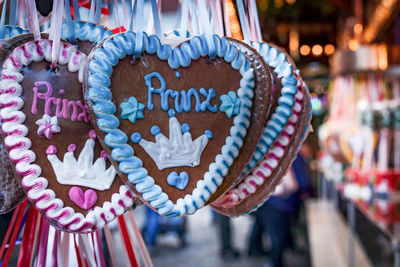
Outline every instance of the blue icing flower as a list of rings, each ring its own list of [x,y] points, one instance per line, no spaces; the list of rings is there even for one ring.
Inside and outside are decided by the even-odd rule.
[[[128,97],[130,98],[126,101],[120,104],[120,107],[122,111],[121,116],[122,119],[129,119],[130,122],[135,123],[137,119],[144,119],[143,110],[145,106],[145,105],[137,101],[138,100],[134,97]]]
[[[189,175],[187,172],[183,171],[179,174],[176,172],[171,172],[167,177],[167,183],[171,186],[173,186],[180,190],[183,190],[187,185],[189,181]]]
[[[220,99],[222,103],[220,107],[220,111],[223,112],[225,112],[228,118],[231,118],[232,115],[236,115],[240,113],[240,108],[241,102],[240,100],[233,91],[229,91],[227,95],[224,95],[220,96]]]

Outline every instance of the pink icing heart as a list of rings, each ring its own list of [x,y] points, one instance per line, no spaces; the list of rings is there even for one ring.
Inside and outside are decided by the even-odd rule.
[[[84,192],[83,191],[80,187],[74,186],[69,191],[69,196],[72,201],[81,208],[87,210],[91,208],[95,203],[97,200],[97,194],[94,190],[90,189],[89,189]]]

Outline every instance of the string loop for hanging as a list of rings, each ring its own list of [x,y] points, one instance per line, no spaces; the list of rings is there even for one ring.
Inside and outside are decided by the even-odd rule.
[[[79,9],[78,0],[73,0],[73,4],[74,16],[76,21],[80,21],[80,13]]]
[[[239,16],[240,22],[244,40],[247,44],[248,43],[250,42],[250,36],[248,23],[246,18],[245,11],[244,7],[243,0],[236,0]]]
[[[71,42],[74,41],[75,38],[74,29],[72,18],[72,14],[71,13],[69,0],[65,0],[65,10],[66,18],[67,32],[66,39]]]
[[[62,0],[54,0],[53,5],[51,20],[51,26],[49,35],[49,39],[52,40],[52,47],[51,60],[52,58],[51,67],[54,71],[55,70],[59,55],[60,41],[62,18],[62,17],[64,6],[64,1]]]
[[[142,52],[143,52],[144,44],[143,40],[144,36],[144,0],[136,0],[135,4],[137,5],[136,7],[135,20],[136,18],[135,28],[136,32],[135,45],[135,50],[134,54],[136,58],[139,58]]]
[[[162,32],[161,31],[161,26],[160,21],[159,12],[157,4],[157,0],[151,0],[151,6],[153,15],[153,19],[155,34],[159,37],[161,37]]]

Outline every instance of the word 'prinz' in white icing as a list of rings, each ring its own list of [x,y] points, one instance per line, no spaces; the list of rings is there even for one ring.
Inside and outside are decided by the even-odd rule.
[[[209,139],[206,134],[199,137],[194,141],[192,139],[191,133],[189,132],[182,133],[181,126],[176,117],[171,117],[169,120],[169,139],[160,133],[155,136],[156,142],[150,142],[143,139],[140,140],[139,144],[153,160],[156,164],[160,171],[165,168],[187,166],[194,167],[200,164],[201,155],[208,143]]]
[[[53,149],[48,149],[47,153],[47,157],[52,166],[58,182],[64,185],[72,185],[83,186],[102,191],[110,189],[116,175],[116,171],[112,165],[106,171],[106,160],[102,157],[100,157],[93,163],[95,142],[92,138],[87,140],[77,160],[74,156],[74,149],[70,145],[67,153],[65,153],[63,162],[55,155],[58,149],[54,149],[54,146],[49,146]]]
[[[53,88],[50,82],[46,81],[38,81],[34,83],[33,91],[34,95],[31,110],[32,114],[38,114],[37,104],[39,99],[45,101],[44,109],[43,113],[46,114],[51,115],[52,106],[55,105],[56,109],[55,116],[58,118],[70,119],[73,121],[83,121],[89,123],[90,118],[86,107],[84,103],[80,100],[71,100],[52,97]],[[39,92],[39,86],[45,86],[47,90],[46,92]],[[64,89],[60,89],[60,94],[66,93]],[[79,108],[81,112],[79,114]],[[71,112],[71,107],[72,109],[72,115]]]

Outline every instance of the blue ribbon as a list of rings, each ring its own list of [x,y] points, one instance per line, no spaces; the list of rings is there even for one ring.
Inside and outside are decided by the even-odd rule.
[[[75,40],[74,35],[75,37],[73,24],[72,20],[72,17],[70,9],[69,0],[65,0],[65,10],[66,16],[67,34],[67,40],[70,41]]]
[[[159,15],[158,10],[157,4],[157,0],[151,0],[151,5],[152,9],[153,17],[155,32],[158,37],[161,37],[161,28]]]
[[[99,24],[100,23],[101,15],[102,0],[97,0],[96,4],[95,19],[94,18],[95,24]]]
[[[78,0],[73,0],[73,6],[75,18],[76,21],[80,21],[80,13],[79,9]]]
[[[249,27],[247,23],[243,1],[244,0],[236,0],[237,5],[238,9],[239,17],[243,35],[244,41],[247,43],[251,42],[250,41]]]
[[[4,27],[5,23],[6,11],[7,4],[7,0],[4,1],[4,2],[2,11],[0,21],[0,38],[3,39],[5,38],[5,25]]]

